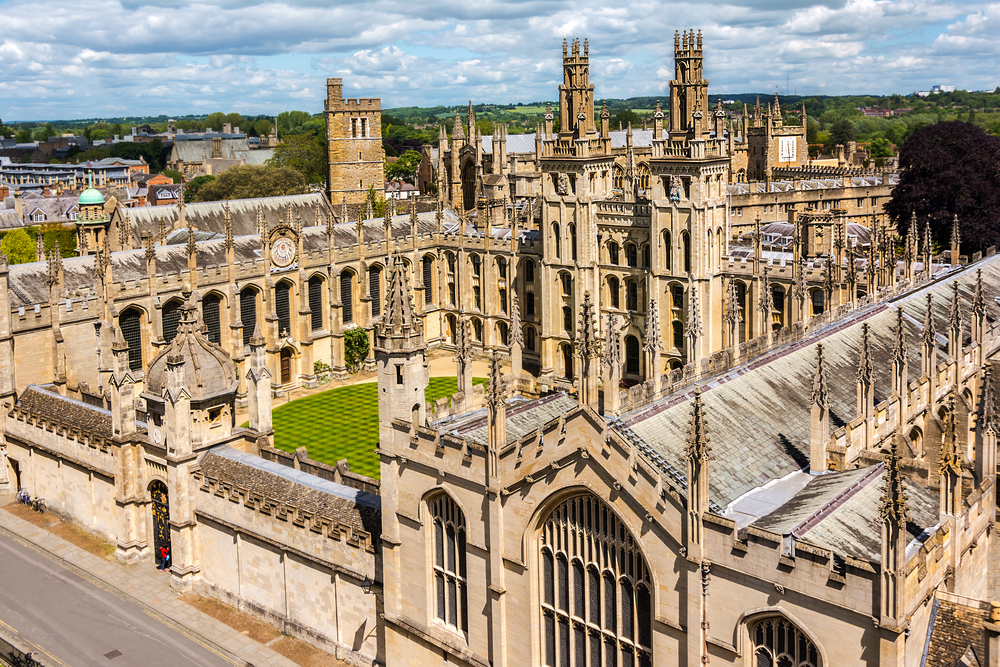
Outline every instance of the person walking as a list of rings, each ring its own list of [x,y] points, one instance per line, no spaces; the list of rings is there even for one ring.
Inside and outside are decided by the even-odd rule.
[[[170,562],[170,551],[169,547],[161,546],[160,550],[161,562],[161,570],[165,571],[169,568]]]

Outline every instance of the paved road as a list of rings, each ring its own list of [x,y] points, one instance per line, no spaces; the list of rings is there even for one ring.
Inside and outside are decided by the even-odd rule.
[[[244,665],[231,660],[175,626],[169,625],[146,607],[122,598],[68,569],[42,552],[26,546],[9,536],[0,534],[0,631],[17,630],[22,643],[30,643],[42,650],[40,658],[46,665],[74,667],[187,667]]]

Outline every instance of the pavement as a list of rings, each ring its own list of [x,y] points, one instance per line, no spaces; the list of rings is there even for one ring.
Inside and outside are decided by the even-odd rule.
[[[159,571],[149,562],[126,566],[100,558],[0,508],[0,635],[8,635],[35,652],[37,661],[46,667],[134,666],[297,667],[291,660],[180,600],[180,596],[169,587],[169,575]]]

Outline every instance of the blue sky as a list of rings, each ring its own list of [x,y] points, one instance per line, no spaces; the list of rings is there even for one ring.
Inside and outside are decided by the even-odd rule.
[[[701,28],[704,38],[707,76],[711,93],[786,91],[802,94],[909,93],[941,82],[972,90],[1000,86],[1000,4],[930,0],[846,0],[839,2],[759,0],[606,3],[581,0],[419,0],[245,2],[241,0],[89,0],[0,0],[0,119],[15,120],[153,114],[208,113],[214,111],[274,114],[286,109],[321,110],[326,76],[343,77],[346,95],[382,97],[384,107],[555,99],[563,38],[589,37],[592,79],[599,98],[664,94],[672,72],[673,31]]]

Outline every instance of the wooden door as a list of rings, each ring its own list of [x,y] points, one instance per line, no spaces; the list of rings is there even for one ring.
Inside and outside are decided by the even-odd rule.
[[[281,383],[284,384],[291,382],[291,352],[287,350],[282,350],[280,358],[280,365]]]

